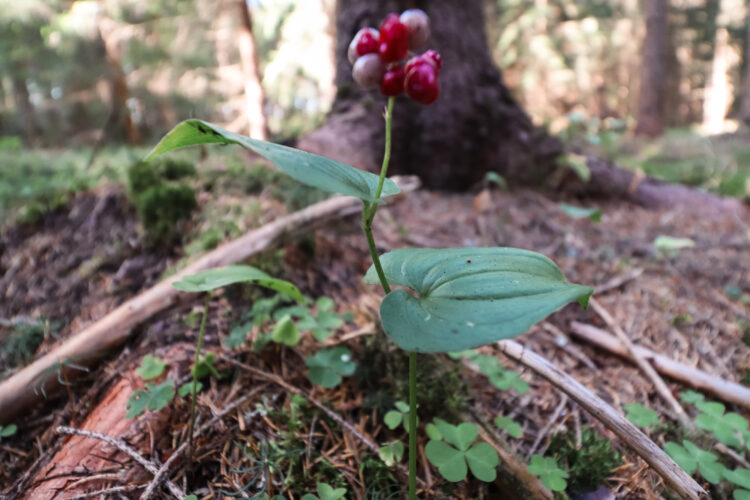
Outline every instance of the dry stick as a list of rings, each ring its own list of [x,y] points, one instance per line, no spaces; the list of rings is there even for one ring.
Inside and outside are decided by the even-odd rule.
[[[64,426],[58,426],[55,431],[60,434],[78,435],[86,437],[98,439],[122,451],[131,457],[149,472],[154,475],[158,473],[158,469],[154,463],[147,460],[125,443],[118,439],[113,438],[96,432]],[[185,498],[185,493],[178,488],[175,484],[170,481],[166,481],[167,487],[171,493],[179,499]]]
[[[640,354],[628,336],[604,307],[595,299],[591,298],[589,303],[592,308],[607,324],[614,332],[627,349],[630,355],[636,364],[644,373],[652,383],[659,394],[675,412],[681,424],[687,429],[691,431],[696,428],[680,404],[676,399],[670,390],[651,364]]]
[[[128,485],[124,486],[117,486],[108,488],[101,490],[85,493],[80,494],[66,498],[66,500],[77,500],[99,496],[101,496],[104,498],[112,498],[109,495],[116,493],[128,492],[143,488],[143,485]]]
[[[172,465],[188,448],[189,442],[185,440],[164,463],[154,475],[152,480],[140,498],[142,500],[146,500],[150,498],[165,479],[167,473]],[[225,416],[244,403],[267,386],[263,385],[254,388],[244,395],[228,405],[214,416],[210,421],[200,427],[195,433],[194,437],[197,439],[204,432]]]
[[[692,367],[682,364],[667,357],[656,353],[644,347],[636,346],[635,349],[642,358],[649,360],[660,373],[685,383],[695,388],[711,393],[725,401],[737,404],[750,409],[750,388],[734,383]],[[607,332],[591,325],[573,321],[570,326],[571,332],[579,339],[584,340],[600,348],[632,360],[629,352],[622,342]]]
[[[371,451],[377,455],[380,447],[376,444],[352,425],[322,403],[305,392],[300,389],[289,384],[279,377],[275,375],[251,366],[221,355],[221,359],[244,369],[263,379],[276,384],[285,389],[290,393],[302,396],[309,402],[325,413],[329,417],[342,427],[346,429],[366,445]],[[408,478],[408,471],[403,464],[397,462],[396,466],[400,473]],[[417,479],[421,487],[426,487],[426,483],[420,478]]]
[[[651,466],[677,494],[686,499],[697,499],[706,492],[659,447],[630,422],[574,379],[542,357],[527,349],[519,343],[508,340],[498,342],[499,349],[508,357],[525,366],[547,380],[574,400],[619,437]]]
[[[286,238],[309,230],[325,221],[353,214],[361,210],[362,202],[354,197],[335,196],[289,215],[281,217],[226,244],[209,253],[182,271],[134,297],[48,353],[0,384],[0,424],[5,424],[42,397],[36,389],[42,381],[48,393],[57,383],[57,377],[52,376],[62,363],[73,360],[79,363],[91,363],[113,348],[127,340],[135,327],[154,315],[177,303],[181,296],[188,297],[172,287],[172,283],[196,272],[239,262],[270,248]],[[414,177],[394,177],[402,192],[414,191],[418,186],[418,180]],[[44,380],[45,374],[49,380]]]
[[[526,455],[526,459],[529,460],[534,454],[540,444],[555,424],[568,402],[568,396],[564,394],[555,410],[546,423],[546,424],[540,432]]]

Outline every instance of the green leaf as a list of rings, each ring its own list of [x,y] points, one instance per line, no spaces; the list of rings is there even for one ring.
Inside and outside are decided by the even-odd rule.
[[[320,500],[338,500],[344,497],[346,493],[346,488],[339,488],[335,489],[329,485],[325,483],[317,483],[317,490]]]
[[[655,425],[660,422],[658,414],[654,411],[645,407],[637,402],[632,404],[628,404],[623,406],[626,412],[626,418],[631,421],[634,425],[645,428],[651,425]]]
[[[194,119],[182,122],[166,135],[146,158],[148,160],[166,152],[183,147],[210,143],[223,144],[237,144],[253,151],[271,161],[286,174],[300,182],[330,192],[353,196],[369,202],[374,200],[379,178],[378,176],[327,158],[284,146],[252,139],[223,129],[209,123]],[[382,193],[383,197],[396,194],[400,191],[393,181],[386,178]]]
[[[378,454],[381,459],[388,467],[392,467],[396,462],[400,462],[403,457],[404,451],[404,446],[402,442],[398,441],[393,442],[385,445],[380,448]]]
[[[282,318],[275,326],[272,332],[271,337],[274,342],[281,343],[290,346],[298,345],[300,339],[300,335],[296,325],[289,315]]]
[[[569,474],[560,468],[554,458],[541,456],[536,454],[531,457],[531,462],[527,470],[538,477],[546,487],[553,491],[564,491],[568,485],[565,479]]]
[[[17,431],[17,425],[15,424],[9,424],[5,426],[0,426],[0,438],[7,437],[14,435]]]
[[[595,222],[600,222],[603,214],[601,209],[594,207],[588,208],[578,207],[565,203],[560,203],[559,205],[563,213],[574,219],[583,218],[588,218]]]
[[[480,442],[474,446],[465,453],[465,457],[469,467],[473,475],[482,481],[491,482],[495,480],[496,476],[496,468],[499,463],[499,457],[496,451],[486,442]]]
[[[655,249],[659,252],[664,253],[672,253],[685,248],[694,247],[695,245],[694,241],[688,238],[680,238],[662,235],[660,235],[655,239],[653,244]]]
[[[145,390],[134,391],[126,404],[127,410],[126,418],[132,418],[140,415],[146,410],[158,411],[165,407],[175,394],[175,384],[174,380],[169,379],[161,384],[155,385],[147,382]]]
[[[198,361],[192,369],[192,373],[196,379],[201,379],[209,375],[213,375],[219,379],[219,374],[216,370],[213,364],[215,356],[213,352],[208,352],[203,358]]]
[[[692,475],[697,470],[698,462],[696,458],[690,454],[690,452],[682,446],[674,442],[669,441],[665,443],[664,450],[685,472]]]
[[[589,182],[591,175],[591,173],[585,156],[570,153],[561,155],[558,159],[562,164],[571,168],[584,182]]]
[[[134,371],[144,380],[149,380],[157,378],[163,373],[166,366],[166,363],[160,359],[148,353],[142,360],[142,362],[139,368]]]
[[[351,359],[350,351],[344,347],[338,347],[330,349],[322,349],[313,355],[306,358],[306,364],[309,368],[308,377],[312,383],[318,384],[325,388],[331,388],[336,386],[342,381],[342,375],[350,375],[355,372],[356,364]]]
[[[507,390],[511,388],[515,389],[519,394],[523,394],[529,391],[529,384],[520,378],[520,374],[511,370],[500,369],[496,374],[489,376],[489,380],[496,388],[503,390]]]
[[[402,249],[386,253],[381,260],[386,277],[392,286],[406,286],[417,292],[419,298],[402,289],[391,291],[382,302],[380,310],[383,328],[396,344],[404,350],[422,352],[449,352],[476,347],[523,333],[534,324],[573,300],[586,304],[594,288],[569,283],[554,262],[538,253],[512,248],[459,248],[455,249]],[[371,267],[364,278],[367,283],[378,283],[376,271]]]
[[[498,416],[495,420],[495,424],[499,427],[503,429],[511,436],[515,438],[520,438],[522,435],[522,429],[521,425],[516,422],[509,416]]]
[[[244,282],[250,282],[285,294],[299,302],[303,302],[304,298],[298,288],[287,281],[273,278],[264,272],[254,267],[243,265],[233,265],[199,272],[182,278],[182,280],[172,283],[173,288],[187,292],[208,292],[232,284]]]
[[[189,381],[184,384],[179,388],[177,392],[180,397],[185,397],[192,394],[193,382]],[[202,382],[198,381],[196,387],[196,394],[202,390],[203,386]]]
[[[697,404],[695,403],[703,402],[705,398],[704,398],[703,394],[691,390],[687,390],[680,393],[681,400],[686,403]]]
[[[392,430],[398,427],[401,423],[403,416],[402,412],[397,411],[393,410],[386,413],[384,417],[384,421],[387,427]]]
[[[441,434],[436,425],[432,423],[428,423],[425,427],[425,432],[430,439],[435,440],[443,440],[442,432]]]
[[[408,414],[408,413],[410,409],[409,405],[406,402],[402,401],[398,401],[394,402],[394,405],[400,413]]]
[[[430,440],[425,447],[425,453],[429,461],[438,468],[441,475],[447,480],[451,482],[458,482],[464,479],[468,471],[464,454],[440,440]]]
[[[724,478],[733,483],[743,488],[750,489],[750,470],[745,469],[741,468],[738,468],[733,471],[726,469],[723,474]]]
[[[246,342],[247,338],[247,334],[251,331],[253,326],[253,322],[249,322],[233,327],[228,335],[224,337],[227,349],[233,349],[242,345]]]
[[[717,440],[727,445],[735,447],[742,447],[742,442],[737,435],[737,430],[741,433],[747,430],[748,424],[746,420],[741,416],[735,413],[724,414],[725,408],[723,404],[716,402],[711,402],[701,401],[696,403],[696,407],[703,412],[696,417],[695,422],[697,427],[710,432],[714,435]]]
[[[485,182],[488,184],[493,183],[497,185],[501,190],[508,191],[508,185],[506,180],[500,175],[496,172],[492,171],[488,171],[485,175]]]
[[[744,490],[735,490],[733,493],[733,499],[736,500],[750,500],[750,491]]]
[[[182,500],[198,500],[197,496],[193,494],[187,496]]]

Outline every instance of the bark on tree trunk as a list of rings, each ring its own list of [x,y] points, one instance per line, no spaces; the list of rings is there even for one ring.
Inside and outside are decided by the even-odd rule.
[[[643,44],[642,55],[642,69],[640,90],[637,114],[636,134],[654,137],[662,134],[664,127],[663,122],[666,75],[665,70],[667,63],[667,49],[668,43],[667,18],[668,4],[667,0],[648,0],[644,2],[646,19],[646,36]]]
[[[433,105],[423,106],[403,97],[397,98],[394,111],[393,130],[394,142],[389,173],[418,174],[428,188],[463,189],[481,180],[487,170],[496,170],[508,178],[526,183],[542,183],[562,148],[560,142],[538,130],[504,85],[500,73],[492,61],[485,36],[482,0],[435,0],[431,1],[339,0],[336,17],[336,81],[338,92],[330,115],[324,125],[300,141],[300,147],[373,171],[378,170],[382,159],[384,139],[382,112],[386,100],[379,92],[362,90],[352,82],[350,64],[346,58],[347,46],[358,29],[364,26],[377,26],[388,12],[417,6],[427,12],[432,22],[432,37],[427,46],[441,52],[444,62],[440,78],[441,96]]]
[[[244,79],[245,105],[249,136],[256,139],[263,140],[267,138],[265,118],[263,112],[263,90],[261,84],[253,35],[251,12],[246,0],[237,0],[241,23],[238,43]]]

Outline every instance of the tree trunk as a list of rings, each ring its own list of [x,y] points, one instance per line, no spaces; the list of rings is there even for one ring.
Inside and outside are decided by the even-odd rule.
[[[496,170],[509,179],[527,183],[539,183],[545,179],[562,147],[560,142],[537,130],[505,86],[491,58],[485,36],[482,0],[385,1],[357,0],[339,0],[336,17],[336,81],[338,92],[330,115],[324,125],[301,140],[300,147],[373,171],[378,171],[383,154],[384,138],[382,110],[387,100],[377,91],[365,91],[354,84],[346,54],[348,44],[358,29],[364,26],[377,26],[388,12],[413,7],[423,8],[431,18],[432,37],[427,46],[441,52],[444,62],[440,78],[441,96],[434,104],[424,107],[403,96],[396,99],[393,124],[393,148],[389,173],[415,174],[421,177],[425,185],[432,188],[463,189],[480,181],[488,170]]]
[[[240,18],[240,27],[238,43],[244,80],[245,99],[246,103],[245,107],[248,124],[248,130],[249,136],[255,139],[263,140],[267,139],[265,118],[263,112],[263,90],[261,84],[255,47],[250,9],[245,0],[237,0]]]
[[[635,134],[654,137],[662,134],[664,127],[663,123],[667,59],[668,33],[667,26],[667,18],[668,4],[667,0],[648,0],[644,1],[646,20],[646,34],[642,50],[642,72]]]
[[[23,131],[24,140],[27,145],[33,145],[37,131],[37,127],[34,115],[34,110],[30,100],[30,97],[26,83],[24,79],[15,75],[12,79],[12,88],[15,105],[16,110],[21,119]]]
[[[747,28],[746,33],[746,41],[744,54],[745,62],[745,70],[743,82],[740,118],[746,125],[750,126],[750,1],[746,8],[746,24]]]

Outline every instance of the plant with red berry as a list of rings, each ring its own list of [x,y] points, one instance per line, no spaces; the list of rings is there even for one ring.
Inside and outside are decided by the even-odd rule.
[[[363,280],[368,283],[380,283],[386,293],[379,309],[383,330],[401,348],[409,352],[409,499],[416,499],[417,426],[416,403],[416,354],[461,351],[519,335],[564,305],[576,300],[585,306],[593,288],[567,282],[561,270],[549,259],[537,253],[511,248],[400,249],[379,256],[371,227],[382,198],[399,192],[397,185],[387,177],[391,146],[391,124],[395,97],[405,92],[412,99],[424,105],[434,103],[440,94],[438,79],[442,64],[440,55],[432,50],[407,58],[409,51],[421,50],[430,36],[428,15],[418,9],[410,9],[399,15],[389,14],[378,29],[364,28],[356,34],[348,49],[354,80],[364,88],[377,88],[388,98],[385,116],[385,152],[379,176],[326,158],[283,146],[249,138],[199,120],[188,120],[176,126],[156,147],[149,158],[180,147],[210,143],[241,145],[270,160],[281,170],[302,183],[332,192],[356,197],[363,201],[362,224],[373,263]],[[433,445],[426,457],[442,471],[450,469],[455,458],[471,467],[485,455],[470,447],[475,437],[464,424],[443,437],[459,447],[451,451],[450,446]],[[494,465],[484,461],[480,472],[472,470],[477,477],[494,477]],[[401,287],[392,291],[391,284]]]

